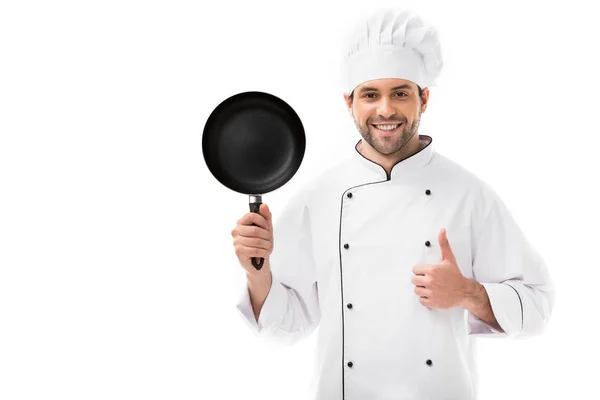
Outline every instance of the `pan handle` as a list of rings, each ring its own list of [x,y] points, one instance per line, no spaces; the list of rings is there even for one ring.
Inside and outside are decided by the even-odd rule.
[[[250,202],[249,204],[250,208],[250,212],[259,213],[259,209],[261,204],[262,204],[262,199],[261,195],[250,195]],[[260,262],[257,262],[257,257],[252,257],[252,263],[256,270],[260,270],[262,267],[264,262],[264,258],[260,257]],[[254,227],[255,226],[257,225],[253,223]]]

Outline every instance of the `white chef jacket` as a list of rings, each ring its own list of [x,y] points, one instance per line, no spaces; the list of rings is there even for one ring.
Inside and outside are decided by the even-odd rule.
[[[434,151],[431,136],[419,135],[423,150],[395,164],[389,177],[383,167],[358,153],[359,141],[347,159],[321,174],[288,203],[280,215],[274,215],[274,248],[270,258],[273,282],[256,323],[246,286],[242,290],[237,309],[256,335],[292,343],[306,337],[318,326],[315,373],[312,386],[316,400],[463,400],[478,399],[475,337],[521,338],[541,333],[547,325],[554,304],[554,289],[545,262],[528,241],[502,201],[489,185],[456,163]],[[446,228],[449,242],[463,275],[482,283],[486,290],[495,316],[504,332],[499,332],[463,308],[431,309],[421,304],[411,281],[413,266],[418,263],[435,264],[442,260],[437,236],[441,228]]]

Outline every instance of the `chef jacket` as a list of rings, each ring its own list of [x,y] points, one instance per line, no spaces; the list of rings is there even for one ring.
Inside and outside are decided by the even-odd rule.
[[[316,351],[316,369],[311,387],[316,400],[463,400],[478,399],[475,337],[520,338],[538,334],[547,326],[554,302],[554,289],[545,262],[518,227],[506,206],[491,187],[472,173],[434,150],[431,136],[420,135],[422,150],[394,165],[389,176],[382,166],[364,157],[359,151],[360,140],[344,160],[320,174],[287,203],[279,216],[274,216],[274,248],[270,258],[272,285],[256,322],[246,285],[242,290],[237,309],[256,335],[291,344],[319,327]],[[494,315],[504,332],[498,331],[463,308],[431,309],[421,304],[411,281],[414,264],[436,264],[442,262],[437,233],[445,227],[450,245],[463,275],[481,283],[487,292]]]

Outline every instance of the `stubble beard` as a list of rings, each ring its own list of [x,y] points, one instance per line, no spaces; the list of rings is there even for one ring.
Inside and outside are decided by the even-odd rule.
[[[368,119],[364,127],[354,118],[355,125],[362,137],[374,150],[383,155],[389,155],[398,152],[404,148],[418,131],[421,115],[420,109],[417,119],[409,126],[406,124],[406,120],[402,120],[402,129],[399,136],[384,137],[378,136],[375,138],[371,130],[376,128],[371,127],[371,123]]]

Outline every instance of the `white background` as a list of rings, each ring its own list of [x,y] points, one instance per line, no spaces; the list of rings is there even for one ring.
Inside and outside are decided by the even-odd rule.
[[[1,2],[0,21],[0,399],[308,399],[316,334],[295,346],[281,347],[257,340],[234,309],[245,278],[234,254],[230,230],[248,210],[248,197],[223,188],[208,171],[202,155],[201,140],[204,123],[215,106],[230,95],[247,90],[262,90],[283,97],[300,114],[307,133],[306,155],[300,170],[287,185],[263,197],[275,216],[300,186],[347,154],[360,137],[345,110],[339,76],[342,41],[356,19],[382,5],[402,6],[402,2],[366,1],[271,2],[255,1],[195,1]],[[481,399],[593,398],[598,391],[598,221],[598,82],[597,39],[600,35],[592,2],[442,1],[405,2],[440,30],[445,66],[437,87],[431,88],[430,104],[422,120],[420,133],[433,136],[436,151],[456,161],[490,183],[504,199],[527,236],[546,259],[557,287],[556,307],[546,334],[526,341],[479,340]]]

